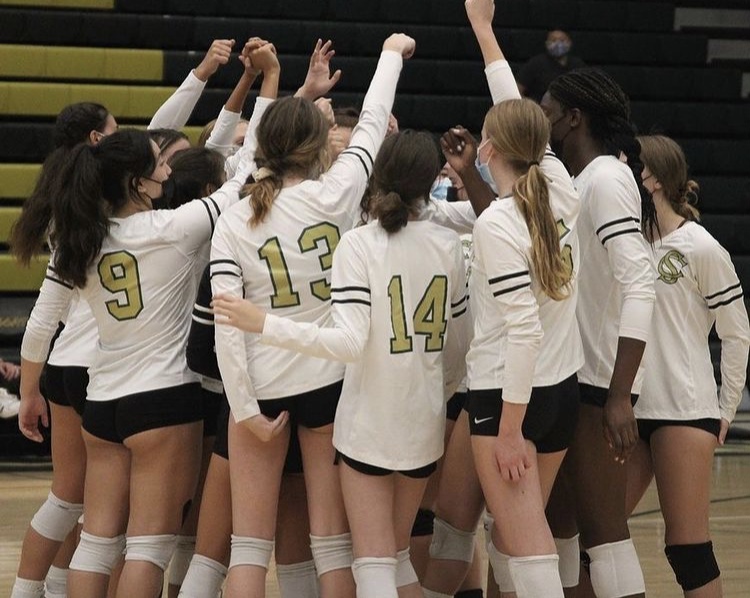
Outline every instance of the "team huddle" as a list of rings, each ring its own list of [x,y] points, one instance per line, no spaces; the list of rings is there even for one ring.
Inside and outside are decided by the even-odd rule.
[[[714,449],[723,443],[745,387],[750,331],[742,289],[728,254],[700,224],[683,150],[665,136],[636,136],[626,94],[600,69],[579,68],[556,78],[539,104],[522,97],[492,27],[493,0],[466,0],[467,15],[482,53],[492,103],[478,140],[458,124],[440,137],[397,127],[391,113],[402,66],[416,51],[415,39],[396,33],[386,39],[360,111],[335,109],[325,97],[341,76],[330,72],[331,42],[317,42],[305,81],[294,96],[277,99],[281,64],[270,41],[251,37],[240,51],[243,73],[225,106],[194,149],[180,132],[209,76],[229,60],[234,41],[221,39],[155,116],[148,131],[118,130],[114,117],[98,103],[69,105],[57,118],[55,145],[12,233],[12,251],[25,264],[48,243],[51,261],[22,341],[20,430],[36,441],[52,419],[53,488],[27,530],[12,598],[162,596],[196,598],[263,596],[273,556],[281,598],[483,597],[476,532],[483,519],[491,574],[486,595],[550,598],[574,595],[612,598],[645,596],[645,582],[626,521],[655,477],[665,524],[665,553],[685,596],[721,596],[721,579],[710,538],[708,510]],[[721,391],[715,383],[707,338],[714,325],[721,342]],[[257,77],[263,81],[249,123],[239,115]],[[431,195],[447,179],[455,202]]]

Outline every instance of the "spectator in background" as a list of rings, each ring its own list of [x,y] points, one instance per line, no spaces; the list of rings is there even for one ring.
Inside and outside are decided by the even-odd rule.
[[[546,51],[531,58],[521,69],[517,78],[519,90],[523,96],[530,98],[539,103],[551,82],[559,75],[571,70],[585,66],[583,60],[576,56],[570,55],[572,40],[568,33],[559,29],[555,29],[548,32],[545,44]]]
[[[20,376],[20,366],[14,363],[6,361],[0,358],[0,419],[9,419],[17,416],[20,406],[20,401],[17,395]]]

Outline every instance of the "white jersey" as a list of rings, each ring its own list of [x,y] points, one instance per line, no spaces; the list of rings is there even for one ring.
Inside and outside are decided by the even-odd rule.
[[[262,341],[320,357],[348,361],[341,397],[335,419],[333,443],[347,457],[375,466],[393,470],[411,470],[430,464],[442,456],[445,419],[445,403],[463,374],[466,335],[461,329],[466,319],[466,287],[461,241],[455,233],[431,222],[411,220],[404,229],[389,235],[377,221],[345,233],[334,256],[331,296],[334,327],[323,327],[267,315]]]
[[[599,388],[609,388],[615,361],[619,337],[648,341],[655,296],[652,255],[641,232],[641,198],[630,167],[611,156],[599,156],[590,162],[574,180],[574,184],[581,197],[582,207],[577,230],[581,249],[578,313],[586,361],[579,373],[579,381]],[[640,365],[631,392],[639,393],[643,375],[643,365]]]
[[[656,301],[653,322],[654,329],[647,344],[643,360],[647,365],[641,395],[634,409],[637,418],[682,420],[721,417],[731,423],[741,398],[745,381],[750,341],[750,329],[741,286],[728,253],[702,226],[692,221],[687,223],[655,243],[657,264]],[[714,323],[722,342],[721,359],[722,388],[719,400],[708,344],[708,335]]]
[[[106,401],[137,393],[184,384],[199,379],[187,368],[185,352],[192,307],[197,287],[193,266],[196,255],[208,239],[221,212],[238,199],[240,189],[254,164],[247,153],[241,171],[211,196],[186,203],[177,209],[139,212],[128,217],[111,219],[109,234],[104,241],[99,255],[88,272],[86,285],[78,291],[91,307],[99,332],[98,352],[89,370],[88,400]],[[76,291],[55,272],[53,255],[39,298],[30,317],[22,345],[22,357],[34,362],[43,362],[57,321],[68,307]]]
[[[51,365],[63,367],[68,366],[88,368],[93,364],[97,350],[98,340],[98,333],[96,321],[87,302],[79,298],[73,301],[68,316],[65,321],[65,327],[57,339],[47,361]]]
[[[192,69],[183,82],[154,114],[147,128],[152,129],[171,129],[178,130],[185,126],[191,115],[206,86],[206,82],[202,81],[196,77]]]
[[[494,201],[479,217],[474,227],[473,243],[474,257],[470,282],[470,291],[474,321],[474,336],[467,358],[468,385],[471,390],[503,389],[503,401],[528,403],[532,387],[549,386],[559,383],[574,374],[583,364],[581,340],[575,314],[579,249],[575,230],[580,208],[579,198],[562,163],[550,151],[542,160],[541,167],[548,181],[551,210],[557,223],[562,255],[572,274],[567,297],[559,301],[552,300],[541,290],[531,257],[531,237],[524,217],[515,199],[509,197]]]
[[[244,200],[222,215],[212,241],[211,276],[213,292],[245,297],[272,313],[298,321],[315,323],[321,326],[330,325],[330,271],[334,251],[343,233],[352,228],[360,218],[360,204],[372,167],[374,157],[383,141],[403,59],[397,52],[387,51],[382,53],[349,146],[322,177],[284,188],[278,193],[264,222],[251,227],[249,223],[253,211],[248,200]],[[337,382],[343,378],[343,364],[260,344],[260,336],[247,334],[228,326],[217,326],[216,331],[216,351],[225,389],[235,420],[239,421],[260,414],[258,401],[296,395]]]

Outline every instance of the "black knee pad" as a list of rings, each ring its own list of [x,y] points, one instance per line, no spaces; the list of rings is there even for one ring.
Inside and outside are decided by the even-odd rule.
[[[468,590],[464,590],[460,591],[455,594],[455,598],[484,598],[484,594],[482,589],[472,589]]]
[[[667,545],[664,550],[670,565],[675,573],[677,581],[684,591],[691,591],[699,588],[719,577],[720,571],[714,555],[712,541],[699,544],[677,545]]]
[[[428,536],[433,534],[434,520],[435,515],[433,511],[420,508],[417,513],[411,532],[411,537]]]

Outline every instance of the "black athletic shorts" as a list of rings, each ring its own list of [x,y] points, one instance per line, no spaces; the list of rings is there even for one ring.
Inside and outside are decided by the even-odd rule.
[[[586,404],[602,408],[605,406],[608,396],[609,391],[605,388],[597,387],[588,384],[580,383],[579,386],[580,398],[580,402]],[[631,394],[631,403],[634,407],[638,399],[638,394]]]
[[[45,396],[49,402],[62,406],[72,407],[79,415],[83,414],[86,398],[86,392],[89,380],[87,367],[74,366],[58,366],[47,364],[45,371]]]
[[[421,479],[428,478],[437,468],[437,461],[422,467],[410,470],[391,470],[367,464],[353,459],[336,450],[336,465],[341,460],[353,469],[366,475],[382,477],[390,474],[397,473],[415,479]]]
[[[680,426],[697,428],[705,431],[719,438],[721,426],[721,419],[703,418],[704,419],[685,420],[647,419],[638,419],[637,423],[640,438],[650,444],[650,439],[652,434],[661,427],[672,426]]]
[[[225,394],[222,394],[222,399],[217,417],[216,433],[212,452],[225,459],[229,459],[228,442],[228,428],[230,412],[230,408]]]
[[[465,406],[468,396],[468,392],[456,392],[449,400],[446,405],[446,418],[452,421],[457,421],[461,411]]]
[[[158,389],[130,395],[108,401],[87,401],[83,417],[83,428],[92,435],[111,442],[121,443],[130,436],[149,430],[196,422],[203,420],[203,405],[200,384],[196,382],[168,388]]]
[[[524,438],[533,442],[539,454],[557,452],[568,448],[572,441],[577,422],[579,403],[579,387],[576,375],[574,374],[565,380],[552,386],[533,388],[522,426],[522,433]],[[470,422],[470,434],[478,436],[497,436],[503,404],[501,389],[481,390],[470,390],[467,406]]]
[[[299,394],[281,398],[258,401],[261,413],[267,417],[274,419],[283,411],[288,411],[291,424],[303,426],[309,428],[319,428],[333,423],[341,392],[343,381],[339,381],[330,385]]]
[[[202,409],[204,425],[203,428],[203,437],[209,437],[216,436],[217,432],[218,420],[222,404],[225,401],[223,393],[219,393],[213,392],[201,387]]]

